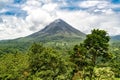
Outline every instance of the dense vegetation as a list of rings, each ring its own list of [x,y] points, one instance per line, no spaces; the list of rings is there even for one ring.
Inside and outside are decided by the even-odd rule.
[[[56,42],[44,44],[45,43],[32,43],[34,44],[28,43],[20,43],[23,45],[19,47],[18,48],[17,44],[10,44],[6,47],[7,44],[2,44],[0,47],[0,80],[119,80],[120,78],[120,45],[117,43],[111,43],[111,45],[109,45],[110,38],[107,34],[106,31],[102,30],[95,29],[91,31],[93,32],[92,33],[87,35],[85,40],[82,42],[78,44],[73,46],[73,43],[71,44],[70,45],[64,42],[63,43],[59,42],[59,43]],[[30,48],[29,45],[30,45],[32,46]]]

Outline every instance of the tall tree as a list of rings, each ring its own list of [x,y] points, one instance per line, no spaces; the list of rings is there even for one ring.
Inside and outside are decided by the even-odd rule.
[[[95,30],[92,30],[92,33],[87,35],[85,40],[84,43],[84,47],[88,48],[87,49],[88,55],[89,60],[90,58],[90,66],[91,66],[89,70],[90,70],[90,80],[92,80],[92,78],[94,74],[94,69],[98,62],[99,61],[104,61],[109,58],[110,58],[110,53],[108,51],[109,43],[108,43],[110,39],[110,38],[107,33],[106,31],[97,29],[93,29]]]
[[[110,53],[108,51],[109,43],[108,43],[110,39],[110,38],[107,33],[106,31],[97,29],[93,29],[95,30],[92,30],[92,33],[87,35],[85,40],[84,40],[83,44],[77,45],[74,47],[74,54],[72,54],[72,62],[77,66],[75,70],[80,71],[82,71],[82,77],[80,77],[84,80],[85,80],[86,77],[89,77],[90,80],[92,80],[92,79],[94,76],[94,69],[97,65],[98,64],[104,61],[107,61],[105,60],[110,58]]]

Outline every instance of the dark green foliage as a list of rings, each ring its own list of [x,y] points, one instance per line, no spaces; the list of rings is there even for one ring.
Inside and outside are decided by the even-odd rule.
[[[12,40],[14,41],[10,40],[12,41],[7,40],[9,41],[1,41],[0,44],[0,54],[8,53],[12,53],[23,52],[27,52],[27,51],[29,47],[32,43],[30,42],[19,42]]]
[[[59,79],[60,80],[65,79],[63,80],[72,78],[70,76],[70,74],[71,70],[69,69],[71,69],[70,66],[67,61],[64,61],[64,60],[61,56],[57,51],[50,48],[46,48],[39,44],[35,44],[37,43],[33,44],[33,45],[30,50],[31,51],[29,55],[30,55],[30,60],[29,58],[30,62],[29,66],[31,73],[31,77],[32,75],[31,79],[38,78],[44,80],[55,80]]]
[[[83,70],[84,67],[87,66],[86,57],[87,56],[86,52],[86,48],[84,48],[83,44],[79,44],[81,45],[75,45],[73,49],[74,50],[74,54],[71,55],[71,61],[75,63],[77,65],[75,65],[77,70],[75,71]]]
[[[85,38],[84,44],[87,49],[91,49],[92,48],[96,50],[99,50],[100,53],[98,54],[103,54],[108,51],[108,48],[109,44],[108,44],[110,37],[106,35],[108,34],[103,30],[100,30],[96,29],[98,30],[93,30],[91,34],[88,34],[86,40]]]
[[[83,46],[85,45],[81,44],[79,45],[75,45],[73,49],[74,52],[73,53],[70,58],[71,58],[71,61],[75,64],[74,68],[74,72],[72,73],[79,73],[80,74],[80,78],[83,79],[85,79],[86,74],[87,76],[87,72],[85,72],[85,71],[87,67],[88,65],[89,67],[88,62],[89,64],[87,57],[87,49]]]
[[[108,41],[109,43],[110,38],[107,34],[106,31],[102,30],[100,30],[96,29],[97,30],[93,29],[95,30],[92,30],[92,33],[87,35],[86,39],[84,41],[84,45],[87,49],[88,55],[89,60],[90,58],[90,67],[89,72],[90,70],[90,77],[89,75],[90,80],[92,80],[92,77],[94,77],[94,69],[97,64],[98,60],[100,61],[107,61],[104,59],[108,59],[111,57],[109,55],[111,54],[108,52],[109,46]],[[100,59],[101,57],[101,60]]]
[[[102,30],[101,30],[96,29],[92,30],[92,33],[87,35],[85,40],[84,40],[83,44],[82,44],[79,46],[76,45],[74,48],[74,54],[72,56],[73,62],[77,65],[78,69],[78,71],[82,71],[83,73],[83,77],[85,78],[84,70],[86,73],[89,72],[88,75],[89,79],[92,80],[92,79],[94,76],[94,68],[98,66],[97,65],[101,63],[106,61],[106,60],[111,58],[111,54],[108,52],[109,48],[109,44],[108,43],[110,38],[107,34],[106,31]]]
[[[115,77],[120,78],[120,45],[117,41],[116,43],[113,43],[111,47],[111,52],[112,52],[114,57],[110,60],[109,65],[110,66],[112,67],[112,71],[115,73]]]
[[[110,53],[108,52],[109,48],[109,43],[108,43],[110,39],[111,38],[107,35],[106,31],[102,30],[97,30],[99,29],[96,30],[94,29],[91,34],[88,34],[87,37],[84,42],[84,46],[87,48],[89,55],[91,55],[90,59],[92,56],[92,59],[91,59],[94,65],[98,64],[96,63],[98,58],[99,57],[103,57],[103,59],[105,59],[109,58]]]
[[[5,54],[0,56],[0,80],[22,80],[24,78],[25,80],[26,76],[24,74],[24,73],[28,67],[28,55],[26,54],[18,53],[14,54],[10,53],[9,54]]]

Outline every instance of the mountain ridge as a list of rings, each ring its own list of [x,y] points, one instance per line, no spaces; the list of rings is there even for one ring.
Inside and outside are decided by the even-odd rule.
[[[114,35],[116,36],[111,36],[111,41],[115,42],[116,41],[120,41],[120,35]]]

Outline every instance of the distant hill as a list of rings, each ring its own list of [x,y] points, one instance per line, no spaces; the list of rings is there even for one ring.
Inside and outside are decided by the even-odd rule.
[[[117,36],[111,36],[111,41],[116,42],[114,41],[120,42],[120,35],[115,35]]]

